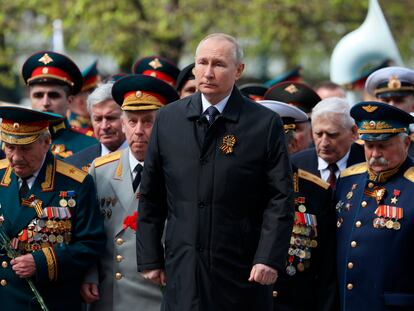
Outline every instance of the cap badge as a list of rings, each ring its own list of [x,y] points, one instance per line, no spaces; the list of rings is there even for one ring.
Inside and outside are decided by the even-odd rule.
[[[401,81],[396,77],[398,76],[392,75],[390,78],[387,86],[389,87],[387,88],[394,89],[399,89],[401,86]]]
[[[159,60],[160,59],[156,58],[154,59],[150,62],[149,63],[149,64],[152,68],[156,70],[157,69],[162,67],[162,65]]]
[[[20,128],[20,124],[18,123],[14,123],[13,126],[14,129],[19,129]]]
[[[48,73],[48,69],[49,68],[46,67],[42,68],[42,72],[43,74],[47,74]]]
[[[235,146],[236,142],[236,137],[233,135],[227,135],[223,137],[222,145],[220,146],[220,150],[225,154],[229,154],[233,153],[233,147]]]
[[[136,91],[135,95],[137,99],[138,98],[141,98],[143,95],[144,94],[140,91]]]
[[[39,60],[38,58],[38,61],[46,65],[54,61],[53,60],[46,52]]]
[[[371,113],[378,109],[378,106],[375,106],[369,105],[367,106],[362,106],[362,110],[363,109],[368,112]]]
[[[297,87],[295,85],[291,84],[289,86],[285,88],[285,92],[286,91],[292,94],[297,92],[299,91]]]

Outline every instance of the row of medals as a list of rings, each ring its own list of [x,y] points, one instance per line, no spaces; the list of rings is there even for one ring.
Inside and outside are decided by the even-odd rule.
[[[315,235],[315,230],[312,226],[306,225],[301,225],[295,224],[293,227],[289,250],[288,251],[289,256],[293,256],[296,260],[296,267],[291,261],[286,268],[286,273],[290,276],[296,275],[296,271],[302,272],[310,266],[311,250],[312,248],[316,248],[318,244],[316,239],[312,239]]]
[[[376,228],[384,228],[396,230],[400,230],[401,226],[401,223],[397,221],[399,220],[394,220],[390,218],[386,217],[387,218],[381,217],[376,217],[373,221],[373,227]]]
[[[59,202],[59,205],[62,207],[68,207],[66,206],[72,207],[72,208],[76,206],[76,202],[75,199],[71,198],[67,200],[65,198],[61,198]]]

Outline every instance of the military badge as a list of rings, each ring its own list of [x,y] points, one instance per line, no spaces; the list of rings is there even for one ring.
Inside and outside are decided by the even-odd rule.
[[[234,135],[230,134],[223,137],[222,145],[220,146],[220,150],[225,154],[229,154],[233,153],[233,149],[237,141],[236,142],[236,138]]]

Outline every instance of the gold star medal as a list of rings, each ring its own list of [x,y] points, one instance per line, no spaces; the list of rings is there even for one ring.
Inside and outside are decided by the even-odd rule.
[[[229,154],[233,153],[233,147],[235,146],[236,142],[236,137],[233,135],[227,135],[223,137],[222,145],[220,146],[220,150],[225,154]]]

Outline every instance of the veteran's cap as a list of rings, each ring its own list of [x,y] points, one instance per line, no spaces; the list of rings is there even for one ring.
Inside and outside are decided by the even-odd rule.
[[[7,143],[19,145],[26,145],[35,142],[40,136],[44,132],[48,131],[49,122],[61,119],[63,116],[56,114],[47,112],[43,112],[17,106],[0,106],[1,130],[1,140]]]
[[[177,66],[172,62],[162,57],[158,56],[149,56],[137,60],[133,65],[132,70],[132,74],[140,74],[152,76],[162,80],[166,82],[174,87],[176,86],[176,81],[180,72]]]
[[[179,96],[173,87],[167,83],[159,79],[149,76],[136,74],[138,75],[128,75],[115,82],[112,88],[112,95],[115,101],[121,106],[122,110],[126,111],[155,110],[167,104],[179,99]]]
[[[195,78],[194,70],[195,64],[196,63],[193,63],[183,68],[180,72],[177,78],[176,83],[176,89],[179,93],[187,81],[196,79]]]
[[[265,82],[266,87],[271,87],[279,83],[285,82],[287,81],[298,82],[302,80],[302,75],[303,69],[302,65],[299,65],[294,68],[288,71],[282,73],[274,78],[270,80]]]
[[[72,94],[76,94],[82,89],[82,75],[78,67],[71,59],[64,55],[51,51],[40,51],[30,56],[23,65],[22,70],[22,75],[24,80],[27,85],[31,85],[37,83],[53,83],[67,85],[71,88]]]
[[[362,140],[371,141],[379,141],[386,140],[399,133],[409,133],[409,125],[414,122],[414,117],[408,113],[400,109],[385,103],[370,101],[362,102],[355,105],[351,108],[350,114],[355,120],[358,126],[358,132]]]
[[[255,101],[257,101],[262,100],[264,95],[268,89],[266,85],[258,83],[248,83],[241,85],[239,88],[240,92],[244,95]]]
[[[96,88],[96,87],[100,81],[100,78],[97,66],[98,61],[97,60],[92,63],[92,64],[82,71],[83,85],[81,90],[82,92],[91,90],[92,89]]]
[[[376,71],[371,74],[366,81],[365,88],[368,93],[378,98],[402,97],[414,94],[414,70],[402,67],[392,66],[394,67],[387,67]]]
[[[285,132],[286,133],[289,131],[294,131],[296,128],[296,123],[304,122],[308,120],[307,114],[298,108],[294,106],[278,101],[270,100],[259,100],[258,103],[279,114],[282,120]]]
[[[278,84],[270,88],[264,95],[263,99],[268,100],[274,100],[286,103],[297,107],[306,113],[310,113],[312,109],[321,99],[315,91],[309,86],[303,83],[298,82],[294,82],[286,81]]]

